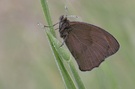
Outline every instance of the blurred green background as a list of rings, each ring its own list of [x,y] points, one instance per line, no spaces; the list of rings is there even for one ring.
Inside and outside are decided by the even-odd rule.
[[[38,23],[46,24],[46,23],[40,2],[40,0],[1,0],[0,3],[0,89],[64,89],[64,85],[62,79],[56,66],[55,61],[48,43],[47,37],[44,30],[42,30]],[[84,84],[87,89],[135,89],[135,29],[135,0],[66,0],[48,0],[48,3],[50,10],[51,15],[54,23],[58,22],[59,17],[63,14],[65,14],[65,4],[68,8],[69,12],[68,14],[78,15],[82,21],[94,24],[105,29],[116,37],[119,42],[121,46],[119,51],[114,55],[106,59],[106,61],[100,65],[100,67],[93,70],[89,72],[81,72],[78,67],[74,60],[74,63]],[[59,37],[59,34],[56,36]],[[58,33],[58,31],[55,32]]]

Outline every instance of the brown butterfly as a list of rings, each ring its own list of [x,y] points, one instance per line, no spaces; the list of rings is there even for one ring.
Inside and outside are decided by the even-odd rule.
[[[69,49],[71,53],[76,60],[79,66],[79,69],[82,71],[89,71],[96,67],[98,67],[108,56],[112,55],[118,51],[120,45],[119,44],[117,40],[109,33],[101,28],[98,27],[91,24],[86,23],[82,22],[74,21],[69,21],[66,16],[65,18],[63,14],[60,18],[59,27],[60,36],[64,39],[64,41]]]

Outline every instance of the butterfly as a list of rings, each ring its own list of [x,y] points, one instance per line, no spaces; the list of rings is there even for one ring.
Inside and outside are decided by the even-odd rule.
[[[109,33],[103,29],[94,25],[88,23],[75,21],[71,21],[67,19],[68,18],[63,16],[65,15],[62,15],[59,20],[59,29],[60,37],[64,39],[64,42],[67,46],[69,50],[75,59],[78,65],[80,70],[83,71],[89,71],[96,67],[98,67],[107,57],[112,55],[117,52],[120,46],[117,40]]]

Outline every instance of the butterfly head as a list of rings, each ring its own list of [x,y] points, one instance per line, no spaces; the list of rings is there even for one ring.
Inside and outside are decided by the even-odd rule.
[[[67,17],[63,15],[61,17],[60,15],[60,19],[59,17],[60,22],[64,22],[67,21]]]
[[[66,30],[67,32],[70,26],[70,24],[69,26],[70,22],[67,18],[67,16],[62,15],[61,17],[60,15],[59,21],[60,19],[59,24],[59,31],[61,35],[61,38],[65,32]]]

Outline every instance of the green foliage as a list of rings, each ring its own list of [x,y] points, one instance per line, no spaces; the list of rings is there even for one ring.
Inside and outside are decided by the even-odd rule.
[[[46,31],[50,44],[55,57],[57,65],[61,74],[63,81],[65,85],[66,89],[76,89],[74,84],[77,84],[75,85],[79,88],[78,89],[85,89],[83,83],[82,83],[80,78],[72,63],[72,61],[70,61],[70,57],[69,53],[66,52],[68,51],[63,50],[65,49],[60,48],[60,43],[54,36],[54,31],[51,30],[55,30],[52,28],[54,27],[50,27],[50,30],[51,31],[47,31],[46,29]],[[52,26],[51,18],[50,19],[51,15],[50,17],[48,6],[46,0],[41,0],[41,2],[45,16],[49,25],[50,26]],[[73,82],[66,68],[65,67],[62,59],[66,60],[67,62],[68,60],[67,64],[68,62],[71,69],[71,71],[75,80],[75,83]]]

